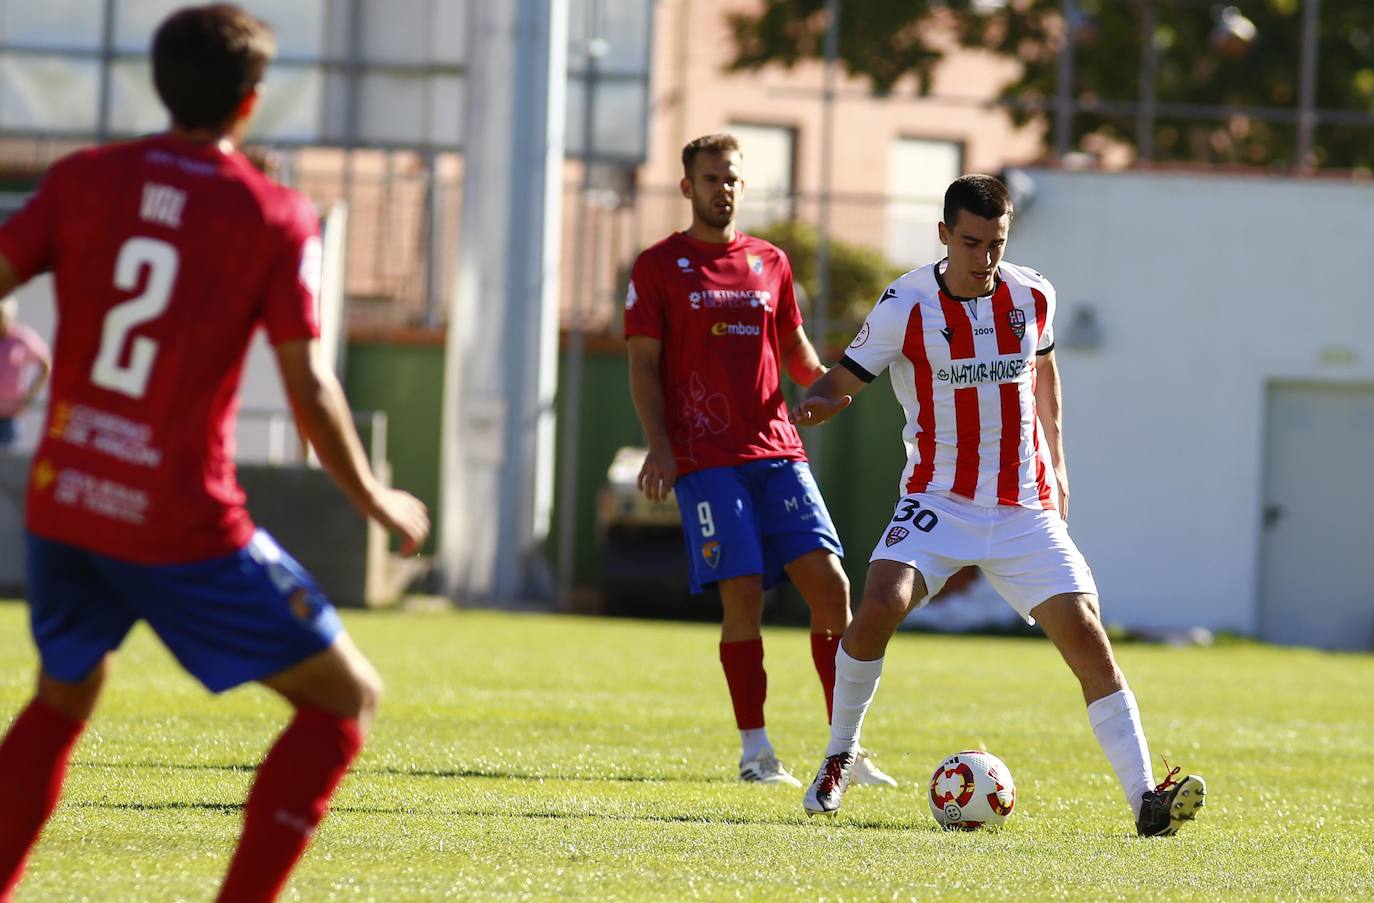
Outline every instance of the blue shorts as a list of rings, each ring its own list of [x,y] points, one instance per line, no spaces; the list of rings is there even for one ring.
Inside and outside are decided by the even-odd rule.
[[[16,420],[9,417],[0,417],[0,449],[6,449],[15,442],[18,434]]]
[[[806,461],[763,459],[734,466],[698,470],[678,479],[674,488],[681,514],[690,563],[690,583],[693,594],[723,579],[755,574],[762,575],[765,590],[786,580],[785,565],[820,547],[843,557],[843,550],[829,514]]]
[[[78,682],[87,676],[105,654],[118,648],[135,622],[145,619],[183,667],[214,693],[268,677],[328,648],[342,629],[338,614],[310,575],[263,530],[257,530],[248,544],[237,553],[204,561],[170,565],[137,565],[28,534],[27,580],[32,633],[46,673],[63,682]]]

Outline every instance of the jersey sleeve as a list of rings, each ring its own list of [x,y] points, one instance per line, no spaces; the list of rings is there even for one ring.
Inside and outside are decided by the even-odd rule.
[[[911,306],[901,298],[896,282],[885,290],[846,351],[840,364],[866,382],[871,382],[899,355],[903,346]]]
[[[1054,349],[1055,344],[1053,326],[1053,320],[1056,310],[1056,297],[1054,289],[1047,279],[1038,287],[1045,300],[1045,307],[1044,326],[1040,334],[1036,349],[1036,355],[1042,355],[1047,354]]]
[[[48,172],[21,208],[0,225],[0,253],[9,263],[21,283],[52,268],[54,239],[57,231],[56,222],[58,184],[63,177],[65,161],[59,161]]]
[[[662,340],[665,332],[666,316],[665,300],[661,282],[649,254],[641,253],[635,261],[628,284],[625,305],[625,338],[637,335]]]
[[[322,272],[322,247],[317,216],[311,203],[301,195],[290,198],[292,206],[283,229],[278,233],[279,241],[273,264],[269,273],[262,309],[262,318],[270,343],[275,346],[291,341],[319,338],[318,297]]]
[[[776,314],[776,331],[779,336],[786,336],[802,325],[803,319],[796,297],[793,272],[786,254],[779,253],[780,273]]]
[[[36,363],[41,362],[50,363],[51,359],[50,350],[47,344],[38,333],[20,323],[15,333],[25,348],[29,361]]]

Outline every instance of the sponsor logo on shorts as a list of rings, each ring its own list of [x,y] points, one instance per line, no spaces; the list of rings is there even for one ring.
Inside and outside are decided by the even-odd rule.
[[[307,592],[304,588],[297,588],[288,601],[288,605],[292,613],[299,621],[311,621],[315,613]]]
[[[909,534],[909,530],[899,525],[895,525],[890,529],[885,538],[886,545],[890,547],[904,540]]]
[[[1026,317],[1024,311],[1017,309],[1013,309],[1008,312],[1008,319],[1012,334],[1019,340],[1024,337],[1026,326]]]
[[[702,556],[706,563],[713,569],[717,568],[719,564],[721,555],[721,548],[719,542],[712,540],[703,545],[701,551]]]

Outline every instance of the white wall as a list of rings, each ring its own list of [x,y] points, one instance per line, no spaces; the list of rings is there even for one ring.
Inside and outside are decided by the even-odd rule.
[[[1374,258],[1369,249],[1374,186],[1346,182],[1187,174],[1032,172],[1037,195],[1016,217],[1006,259],[1040,269],[1055,285],[1060,305],[1055,328],[1065,395],[1065,433],[1071,482],[1071,531],[1097,575],[1107,621],[1148,627],[1195,625],[1251,632],[1256,629],[1263,493],[1265,384],[1271,378],[1369,381],[1374,375]],[[1096,351],[1071,348],[1068,331],[1074,308],[1089,304],[1097,313],[1104,340]]]

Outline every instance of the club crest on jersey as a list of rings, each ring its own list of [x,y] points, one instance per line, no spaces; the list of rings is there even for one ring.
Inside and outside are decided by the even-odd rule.
[[[763,274],[763,262],[760,256],[747,253],[746,258],[750,270],[756,274]]]
[[[885,538],[885,542],[886,546],[890,547],[904,540],[909,534],[909,530],[899,525],[894,525],[889,531]]]
[[[701,551],[702,556],[706,563],[713,569],[717,568],[719,564],[721,556],[721,548],[719,542],[712,540],[703,545]]]
[[[1008,312],[1008,320],[1011,331],[1017,340],[1021,340],[1025,336],[1026,322],[1026,317],[1024,311],[1014,308]]]
[[[870,335],[870,326],[866,321],[859,332],[851,343],[849,347],[856,348],[865,344]]]

